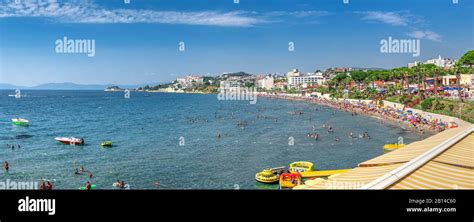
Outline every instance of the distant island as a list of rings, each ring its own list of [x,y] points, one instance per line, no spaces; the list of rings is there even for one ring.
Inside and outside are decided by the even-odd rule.
[[[133,85],[128,85],[106,84],[80,84],[68,82],[62,83],[47,83],[29,87],[3,83],[0,83],[0,89],[7,90],[23,89],[28,90],[102,90],[106,89],[110,87],[115,87],[125,89],[135,89],[141,87],[147,84]],[[160,83],[155,83],[158,84]]]

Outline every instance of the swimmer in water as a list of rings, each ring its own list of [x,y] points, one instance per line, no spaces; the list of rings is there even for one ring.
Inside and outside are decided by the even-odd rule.
[[[9,163],[6,161],[4,161],[4,168],[7,173],[9,172]]]

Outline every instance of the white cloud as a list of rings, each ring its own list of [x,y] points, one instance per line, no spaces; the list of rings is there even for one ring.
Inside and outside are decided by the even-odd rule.
[[[438,34],[432,31],[428,30],[425,31],[419,30],[415,31],[414,31],[407,33],[407,35],[413,38],[422,39],[426,39],[434,41],[441,42],[441,36]]]
[[[9,3],[0,5],[0,18],[13,17],[40,17],[51,18],[58,22],[69,23],[150,23],[173,24],[201,25],[218,26],[231,26],[244,27],[266,22],[264,18],[256,16],[251,17],[249,13],[240,11],[232,12],[205,11],[193,12],[165,11],[125,9],[109,9],[101,8],[94,4],[90,3],[78,3],[74,4],[66,2],[58,4],[57,0],[42,1],[28,0],[22,0],[20,4],[10,1]]]
[[[356,12],[356,14],[358,14],[363,15],[362,19],[365,20],[374,21],[392,25],[397,26],[407,26],[409,22],[409,20],[408,22],[409,17],[413,17],[408,13],[394,12],[370,11],[366,11],[364,12]]]
[[[217,11],[197,11],[191,12],[169,11],[163,11],[139,9],[107,9],[86,1],[80,3],[62,2],[55,0],[42,1],[34,0],[21,0],[21,4],[17,4],[12,0],[7,3],[0,5],[0,18],[15,17],[42,17],[51,19],[54,21],[64,23],[100,23],[104,24],[111,23],[145,23],[168,24],[202,25],[215,26],[242,27],[254,26],[258,24],[274,22],[278,22],[281,17],[305,18],[327,16],[328,12],[314,10],[289,12],[281,11],[268,12],[260,14],[256,12],[240,11],[223,12]]]
[[[434,41],[441,42],[441,36],[433,31],[427,30],[418,30],[417,26],[420,24],[424,24],[425,22],[424,18],[420,16],[413,15],[408,11],[388,12],[374,11],[366,11],[362,12],[355,12],[358,14],[363,15],[362,20],[374,21],[395,26],[403,26],[415,31],[407,33],[407,35],[413,38],[421,39],[425,39]]]

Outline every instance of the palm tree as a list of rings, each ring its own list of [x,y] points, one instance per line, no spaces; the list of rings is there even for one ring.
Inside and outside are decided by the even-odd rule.
[[[433,77],[434,79],[434,90],[435,96],[437,93],[437,73],[439,69],[439,67],[433,64],[425,64],[423,65],[425,73],[424,78],[424,79],[423,83],[425,92],[426,92],[426,77]]]
[[[437,67],[435,67],[433,71],[434,79],[434,90],[435,98],[438,98],[438,77],[440,69]]]
[[[403,71],[404,73],[403,68],[396,68],[391,70],[393,78],[400,81],[400,86],[402,86],[397,88],[400,90],[400,93],[403,97],[404,93],[404,86]]]
[[[418,90],[418,92],[417,93],[420,98],[421,96],[421,86],[420,82],[421,76],[420,72],[421,74],[422,64],[420,63],[418,63],[415,67],[416,80],[418,87],[417,86]]]
[[[456,84],[457,84],[459,100],[462,102],[463,102],[461,90],[460,80],[461,78],[461,63],[457,62],[454,66],[454,70],[456,77]]]
[[[404,82],[406,86],[407,89],[409,89],[410,79],[412,78],[413,74],[413,69],[406,67],[404,67],[403,70],[403,76],[405,80]],[[403,85],[403,90],[405,89]]]

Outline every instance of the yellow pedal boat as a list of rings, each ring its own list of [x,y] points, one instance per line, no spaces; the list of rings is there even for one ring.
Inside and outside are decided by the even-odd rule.
[[[274,173],[271,169],[265,169],[262,171],[257,173],[255,177],[255,178],[258,182],[265,183],[276,183],[279,181],[279,177],[278,174]]]
[[[302,172],[312,171],[314,170],[314,166],[313,163],[305,161],[298,161],[290,164],[290,172],[297,172],[301,173]]]

